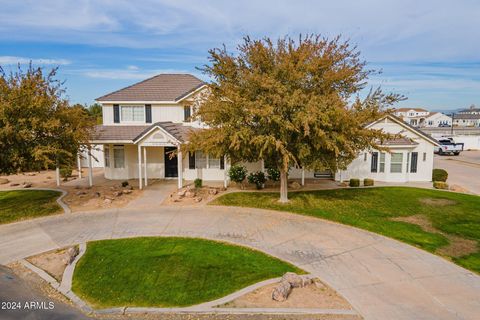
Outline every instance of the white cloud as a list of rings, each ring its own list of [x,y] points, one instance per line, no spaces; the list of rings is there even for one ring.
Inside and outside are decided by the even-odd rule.
[[[136,70],[140,69],[136,66],[134,65],[131,65],[127,66],[127,69],[130,70]]]
[[[71,63],[69,60],[63,59],[59,59],[37,58],[32,58],[13,56],[0,56],[0,65],[7,65],[26,64],[30,63],[30,62],[35,65],[67,65]]]

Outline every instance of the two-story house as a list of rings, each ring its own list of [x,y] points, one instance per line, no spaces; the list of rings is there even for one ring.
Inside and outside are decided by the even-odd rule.
[[[199,103],[199,97],[206,89],[206,84],[196,77],[186,74],[162,74],[108,94],[96,99],[103,106],[103,124],[96,127],[96,131],[91,144],[103,146],[104,158],[104,178],[117,180],[138,179],[140,188],[148,184],[148,179],[177,179],[179,188],[183,186],[184,180],[191,181],[198,178],[208,181],[223,181],[228,184],[227,172],[229,165],[228,159],[213,157],[200,151],[184,154],[178,150],[180,145],[188,142],[188,136],[191,131],[205,129],[201,122],[192,120],[193,107]],[[348,170],[336,173],[307,171],[299,168],[292,168],[289,173],[289,178],[305,180],[329,177],[341,180],[352,178],[373,178],[377,180],[401,182],[410,181],[430,181],[433,164],[433,149],[436,141],[417,129],[410,126],[393,116],[386,116],[369,125],[373,128],[382,129],[393,134],[401,134],[402,138],[384,142],[391,149],[391,153],[366,150],[349,166]],[[264,170],[263,162],[245,164],[249,171]]]
[[[423,125],[430,112],[429,111],[422,108],[400,108],[395,110],[394,111],[394,115],[400,118],[408,124],[417,127],[419,127]]]

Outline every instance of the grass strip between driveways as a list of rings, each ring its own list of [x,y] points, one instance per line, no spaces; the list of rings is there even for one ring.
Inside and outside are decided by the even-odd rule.
[[[77,264],[74,274],[72,287],[74,292],[96,308],[131,306],[144,307],[166,307],[194,305],[216,299],[263,280],[281,276],[288,271],[303,273],[303,271],[287,263],[260,252],[247,248],[214,241],[190,238],[165,238],[143,237],[126,239],[94,241],[87,244],[87,251]]]
[[[292,212],[330,220],[357,227],[391,237],[429,251],[446,257],[466,268],[480,273],[480,197],[471,195],[418,188],[400,187],[382,187],[378,188],[345,189],[293,192],[289,193],[290,203],[281,205],[278,201],[279,194],[262,192],[239,192],[226,194],[216,199],[210,204],[261,208]]]
[[[22,220],[32,218],[49,215],[61,212],[61,208],[55,200],[61,195],[62,192],[46,190],[12,190],[10,191],[0,191],[0,224],[8,223]]]

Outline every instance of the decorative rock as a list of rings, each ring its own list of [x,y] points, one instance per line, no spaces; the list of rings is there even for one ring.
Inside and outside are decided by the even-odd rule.
[[[178,190],[177,195],[180,197],[184,197],[187,191],[188,190],[184,189],[179,191]]]
[[[194,193],[196,192],[192,191],[189,190],[185,192],[185,197],[190,198],[194,198],[196,194]]]
[[[35,176],[36,174],[32,172],[30,173],[25,173],[26,176]]]
[[[116,191],[112,194],[116,197],[118,197],[122,195],[124,193],[121,191]]]
[[[125,189],[124,191],[123,189],[123,194],[131,194],[132,192],[133,191],[129,189]]]
[[[0,178],[0,184],[5,184],[9,183],[9,180],[5,178]]]
[[[15,187],[13,186],[18,186],[21,184],[17,183],[11,183],[10,186]]]
[[[81,186],[79,185],[77,185],[73,188],[77,189],[81,189]]]
[[[32,183],[24,183],[23,188],[31,188],[32,187]]]
[[[198,203],[202,201],[202,198],[201,197],[198,197],[194,198],[194,200],[197,204]]]
[[[291,292],[292,288],[291,284],[289,282],[283,281],[282,281],[273,289],[272,294],[272,299],[276,301],[282,302],[286,300]]]
[[[312,283],[312,280],[309,278],[300,276],[295,273],[291,272],[286,272],[282,277],[282,281],[290,283],[293,288],[301,288],[306,286],[307,285]]]
[[[67,257],[63,261],[65,265],[68,265],[72,263],[75,259],[75,258],[79,253],[79,248],[76,246],[69,248],[66,253],[67,253]]]
[[[301,186],[298,182],[294,181],[295,182],[290,183],[289,187],[293,189],[300,189],[301,187]]]
[[[101,193],[99,192],[94,192],[94,196],[96,197],[100,197],[101,195]]]
[[[87,193],[84,191],[79,191],[77,192],[76,193],[77,196],[85,195]]]
[[[108,204],[107,205],[112,203],[112,199],[106,198],[104,200],[104,204]]]
[[[214,195],[218,194],[218,190],[216,189],[209,189],[209,193],[210,195]]]
[[[133,186],[129,185],[124,188],[127,190],[133,190]]]

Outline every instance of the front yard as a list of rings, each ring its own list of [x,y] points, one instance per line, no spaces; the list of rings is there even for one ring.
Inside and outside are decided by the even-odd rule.
[[[394,238],[448,258],[460,265],[473,271],[480,272],[480,197],[463,194],[416,188],[398,187],[385,187],[381,188],[349,189],[326,190],[305,192],[293,192],[289,193],[290,201],[287,205],[278,203],[278,193],[263,193],[242,192],[226,194],[218,198],[210,204],[261,208],[292,212],[327,219],[354,226]]]
[[[287,263],[257,251],[243,247],[207,240],[188,238],[133,238],[131,239],[108,240],[88,242],[86,254],[80,259],[75,269],[72,288],[75,293],[95,307],[100,308],[119,306],[160,307],[187,306],[217,299],[252,284],[271,278],[278,277],[289,271],[302,273],[303,271]]]
[[[49,215],[61,212],[61,209],[56,200],[61,194],[61,192],[44,190],[14,190],[10,191],[0,191],[0,224],[8,223],[26,219]]]

